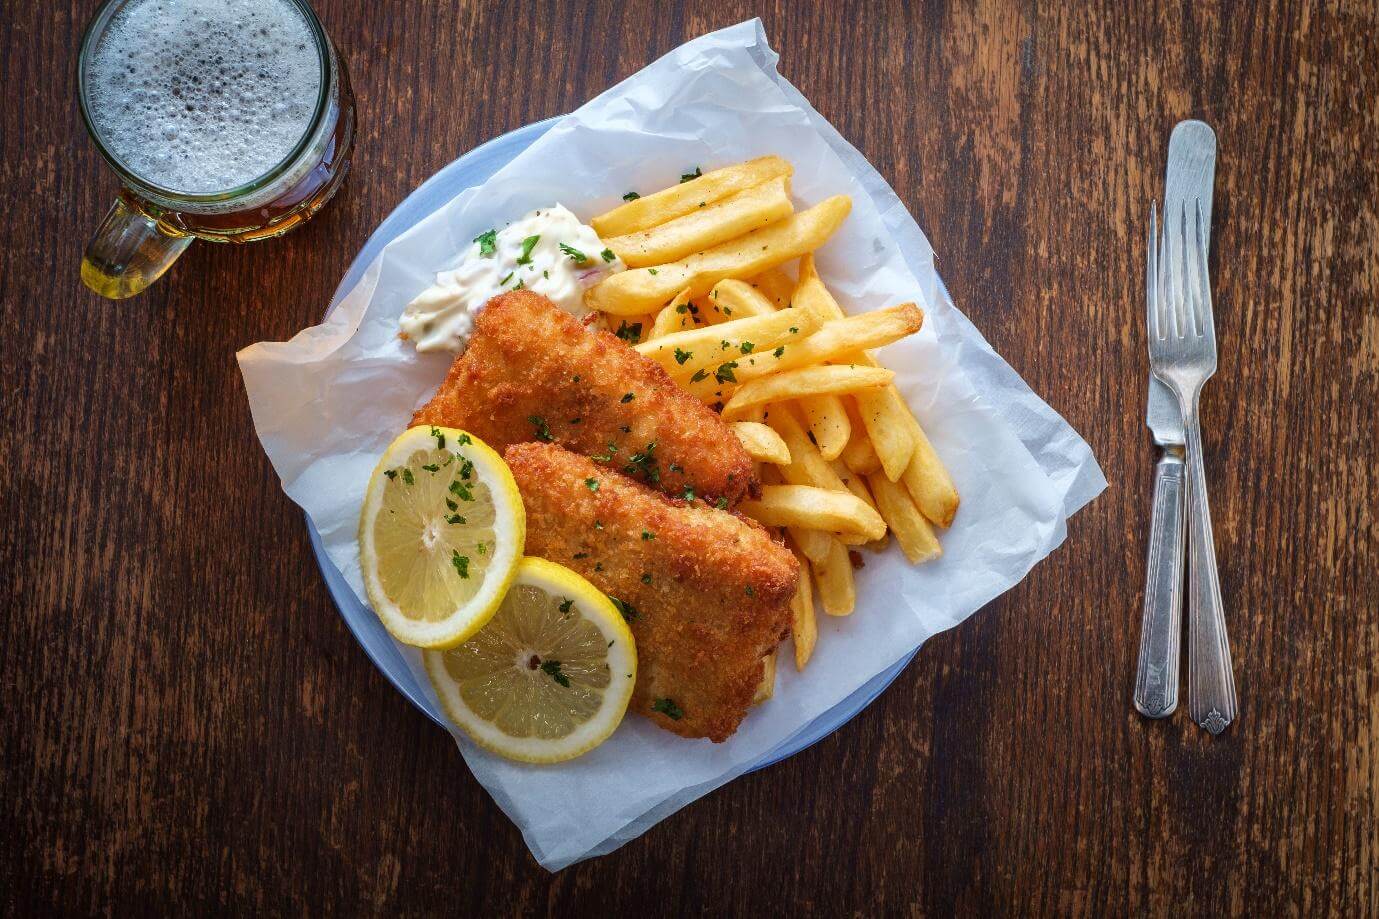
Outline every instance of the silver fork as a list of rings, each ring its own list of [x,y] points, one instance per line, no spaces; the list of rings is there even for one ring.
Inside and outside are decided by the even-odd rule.
[[[1237,700],[1217,569],[1203,461],[1199,409],[1200,390],[1217,368],[1217,350],[1200,200],[1196,201],[1191,246],[1186,201],[1179,215],[1180,233],[1167,232],[1173,215],[1165,215],[1165,239],[1157,239],[1157,214],[1151,204],[1148,316],[1150,362],[1153,375],[1170,388],[1179,401],[1186,430],[1187,477],[1186,498],[1189,532],[1188,606],[1189,610],[1189,707],[1192,720],[1216,736],[1238,717]]]

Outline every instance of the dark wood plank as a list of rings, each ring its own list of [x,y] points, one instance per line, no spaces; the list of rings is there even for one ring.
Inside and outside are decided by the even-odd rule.
[[[243,248],[198,246],[147,296],[120,305],[96,301],[76,279],[81,248],[115,188],[82,131],[74,100],[74,47],[93,2],[18,3],[0,19],[0,71],[9,90],[0,147],[3,410],[4,723],[0,730],[0,904],[12,915],[102,912],[581,912],[613,909],[682,913],[1374,914],[1379,911],[1379,717],[1379,460],[1374,447],[1379,378],[1379,13],[1372,3],[1145,4],[827,3],[364,4],[322,0],[319,11],[352,70],[362,121],[354,174],[337,200],[305,229],[279,242]],[[954,298],[1008,360],[1092,442],[1113,486],[1072,524],[1068,542],[1020,585],[959,628],[935,639],[878,703],[819,746],[706,797],[614,854],[552,876],[541,870],[452,747],[372,669],[333,609],[313,563],[300,517],[257,447],[232,353],[255,340],[284,338],[314,321],[367,234],[411,189],[461,152],[498,133],[570,109],[691,36],[760,13],[793,81],[890,179],[933,240]],[[1143,219],[1161,179],[1170,126],[1191,115],[1213,123],[1221,142],[1214,263],[1222,366],[1206,393],[1208,466],[1243,709],[1239,727],[1215,742],[1184,722],[1144,723],[1130,709],[1152,451],[1141,424],[1146,370],[1139,328]]]

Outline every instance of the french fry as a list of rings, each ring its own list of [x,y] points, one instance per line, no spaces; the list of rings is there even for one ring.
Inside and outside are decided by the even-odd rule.
[[[793,316],[786,312],[776,312],[767,315],[740,319],[715,325],[690,329],[656,338],[637,346],[638,352],[656,362],[676,377],[689,375],[700,369],[714,369],[726,363],[737,361],[733,369],[740,367],[742,358],[760,348],[772,348],[783,342],[799,341],[815,329],[812,318]]]
[[[810,563],[806,558],[798,556],[800,563],[800,573],[799,586],[791,602],[792,620],[791,628],[794,647],[794,657],[797,670],[802,671],[812,655],[817,639],[817,625],[809,567]]]
[[[659,307],[688,285],[692,297],[703,296],[724,278],[747,278],[818,248],[836,231],[851,210],[850,197],[839,194],[783,220],[674,262],[653,267],[631,269],[611,275],[585,292],[584,299],[587,307],[616,315],[637,315]]]
[[[822,564],[810,563],[815,579],[815,585],[825,613],[834,616],[846,616],[854,611],[856,598],[853,571],[847,548],[836,540],[832,540],[828,558]]]
[[[908,420],[908,411],[894,386],[856,392],[853,397],[873,447],[880,459],[883,471],[891,481],[898,481],[909,464],[915,450],[915,441]]]
[[[787,404],[781,404],[774,407],[767,420],[768,425],[778,434],[787,448],[791,458],[789,463],[778,470],[779,477],[788,484],[807,485],[838,491],[847,491],[847,486],[823,457],[815,444],[810,441],[805,429],[795,411]]]
[[[633,200],[593,218],[589,223],[602,239],[635,233],[666,222],[699,209],[700,203],[710,204],[778,177],[793,175],[793,168],[790,163],[776,156],[768,156],[710,171],[697,178]]]
[[[789,196],[789,177],[781,176],[763,184],[745,189],[711,206],[699,208],[680,217],[639,232],[604,239],[605,244],[631,268],[666,264],[784,219],[795,212]]]
[[[777,311],[775,304],[749,283],[736,279],[725,279],[714,286],[707,297],[711,315],[720,316],[724,320],[766,315]]]
[[[801,257],[798,282],[792,294],[791,303],[793,307],[813,313],[823,322],[838,320],[846,316],[824,284],[817,271],[815,260],[812,252]]]
[[[843,462],[853,472],[863,476],[881,469],[881,462],[871,442],[865,426],[862,422],[853,399],[844,397],[845,407],[848,413],[851,426],[851,437],[841,456]]]
[[[959,504],[959,497],[951,478],[933,448],[918,421],[907,408],[906,417],[915,445],[913,456],[902,477],[904,484],[921,512],[934,524],[944,528],[951,526]]]
[[[799,549],[801,554],[809,559],[811,563],[824,564],[831,553],[834,540],[829,534],[822,531],[799,527],[787,527],[786,530],[792,540]]]
[[[777,372],[826,362],[853,363],[865,366],[880,366],[863,353],[867,349],[883,346],[918,331],[922,325],[924,312],[912,303],[906,303],[841,319],[823,320],[817,330],[803,341],[785,348],[771,360],[758,364],[743,376],[744,381]],[[801,314],[820,319],[818,310],[796,308]]]
[[[768,700],[773,696],[776,671],[776,656],[774,652],[764,656],[762,660],[763,664],[763,676],[755,691],[751,704],[756,705]]]
[[[634,346],[641,342],[646,340],[653,326],[655,317],[648,314],[648,316],[627,317],[618,317],[616,326],[611,321],[613,317],[609,317],[608,329],[625,341]]]
[[[847,490],[837,491],[806,485],[763,485],[760,498],[743,501],[738,507],[741,512],[768,526],[800,527],[861,536],[864,541],[878,539],[887,531],[882,517],[866,503]]]
[[[785,465],[791,463],[791,454],[786,444],[775,430],[763,423],[744,421],[730,424],[730,428],[742,444],[747,453],[753,460],[780,465]]]
[[[874,509],[879,510],[877,503],[868,487],[864,478],[848,469],[841,460],[835,460],[829,465],[843,483],[845,487],[858,497],[865,501]]]
[[[906,488],[889,480],[884,473],[869,475],[868,480],[880,511],[907,558],[913,565],[941,556],[941,548],[931,526],[920,512]]]
[[[888,385],[894,377],[894,372],[882,368],[830,365],[823,365],[796,369],[747,382],[738,387],[724,409],[724,419],[732,420],[737,417],[734,413],[755,405],[824,394],[854,393]]]
[[[850,436],[850,424],[841,397],[829,394],[800,398],[798,402],[821,454],[825,460],[834,460],[840,455]]]
[[[787,308],[790,304],[796,282],[790,278],[781,268],[777,267],[767,271],[749,280],[750,285],[773,303],[779,309]]]
[[[647,340],[653,340],[675,332],[687,330],[694,327],[694,319],[688,308],[689,292],[687,288],[682,291],[657,313]]]

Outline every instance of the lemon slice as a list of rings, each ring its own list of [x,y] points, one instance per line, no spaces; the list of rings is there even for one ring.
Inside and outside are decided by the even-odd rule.
[[[511,583],[524,550],[526,528],[524,507],[510,470],[496,452],[468,433],[445,427],[421,426],[409,429],[391,443],[371,476],[361,512],[359,542],[363,579],[371,604],[388,631],[402,643],[428,648],[449,648],[469,638],[491,618]]]
[[[471,639],[451,650],[424,652],[426,670],[448,717],[482,747],[509,758],[532,763],[554,763],[574,758],[603,742],[622,720],[635,686],[637,658],[633,635],[611,601],[586,580],[567,568],[542,559],[524,558],[517,576],[494,617]]]

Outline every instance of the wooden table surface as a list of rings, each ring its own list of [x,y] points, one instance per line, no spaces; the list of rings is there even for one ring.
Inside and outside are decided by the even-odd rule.
[[[355,81],[361,125],[354,172],[336,202],[295,236],[246,248],[195,245],[166,279],[136,301],[103,303],[78,283],[79,252],[116,188],[80,125],[74,94],[75,47],[93,1],[10,4],[0,22],[6,112],[0,134],[3,464],[3,726],[0,730],[0,903],[7,914],[172,912],[570,914],[616,909],[687,914],[1369,914],[1379,911],[1379,461],[1379,13],[1373,3],[1181,4],[847,3],[317,3]],[[929,644],[880,700],[824,743],[700,799],[613,854],[552,875],[542,870],[443,734],[394,691],[357,646],[324,590],[302,523],[255,440],[234,351],[312,325],[369,232],[417,185],[456,156],[498,133],[571,109],[689,38],[760,13],[786,74],[892,183],[930,237],[955,300],[1005,358],[1091,442],[1112,487],[1071,522],[1068,541],[1009,594]],[[1205,392],[1206,456],[1243,716],[1217,740],[1187,722],[1147,723],[1131,709],[1153,451],[1142,421],[1147,379],[1141,313],[1144,224],[1151,196],[1160,196],[1169,130],[1186,116],[1214,124],[1220,141],[1214,255],[1221,371]]]

